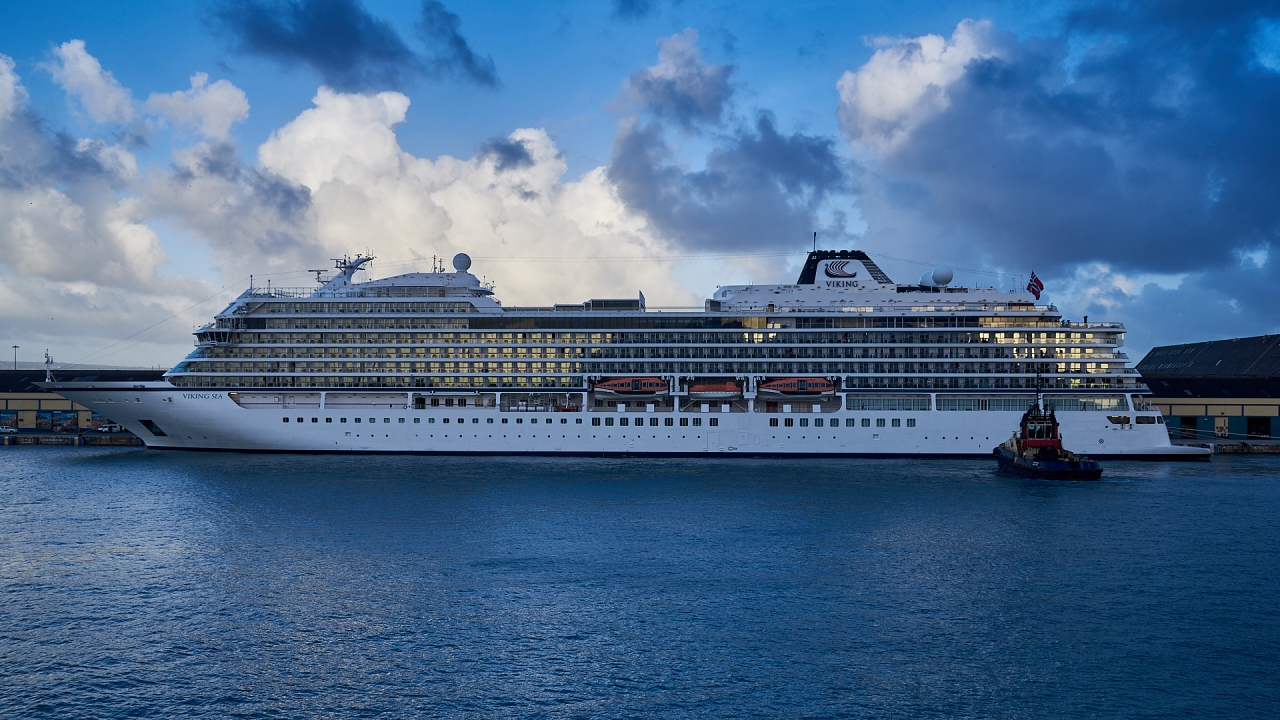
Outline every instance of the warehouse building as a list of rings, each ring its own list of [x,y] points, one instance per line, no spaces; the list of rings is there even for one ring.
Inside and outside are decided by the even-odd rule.
[[[0,425],[26,431],[49,432],[78,432],[111,421],[53,393],[45,391],[34,384],[45,380],[45,370],[0,370]],[[162,378],[164,371],[148,370],[110,370],[80,369],[72,371],[56,371],[55,376],[58,380],[91,382],[96,381],[131,381],[135,382],[154,381]]]
[[[1149,400],[1160,407],[1174,439],[1243,441],[1280,438],[1280,335],[1262,336],[1153,348],[1136,367],[1154,396]]]

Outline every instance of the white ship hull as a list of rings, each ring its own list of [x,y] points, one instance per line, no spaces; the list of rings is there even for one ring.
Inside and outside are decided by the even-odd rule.
[[[399,393],[405,402],[386,401],[397,394],[388,390],[370,391],[369,405],[287,407],[288,403],[244,408],[221,390],[193,391],[158,382],[145,384],[49,383],[46,387],[128,428],[151,448],[271,452],[578,455],[585,456],[819,456],[842,457],[901,456],[987,456],[1018,427],[1020,411],[839,411],[814,413],[628,411],[528,412],[486,407],[408,407],[409,394]],[[1157,411],[1128,411],[1135,424],[1113,425],[1103,411],[1062,412],[1058,419],[1068,448],[1094,458],[1206,459],[1204,449],[1171,446],[1164,424],[1137,424],[1137,416],[1158,417]],[[610,426],[592,424],[593,418],[615,420]],[[870,419],[871,427],[861,427],[862,418]],[[855,427],[846,426],[847,418],[855,418]]]

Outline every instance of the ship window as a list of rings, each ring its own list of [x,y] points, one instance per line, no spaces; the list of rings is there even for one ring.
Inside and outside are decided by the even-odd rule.
[[[770,418],[769,421],[769,426],[772,427],[777,427],[779,423],[777,418]]]
[[[516,421],[517,424],[522,424],[523,422],[523,418],[517,418]]]
[[[332,419],[331,417],[327,417],[325,420],[326,423],[332,423]]]
[[[440,402],[439,398],[432,398],[431,401],[431,406],[433,407],[437,407],[439,406]]]
[[[405,418],[401,417],[397,419],[399,423],[403,423],[405,422]]]
[[[649,425],[654,427],[658,426],[659,422],[659,418],[651,418],[649,422]]]
[[[718,418],[709,418],[709,425],[713,427],[718,426]]]
[[[289,422],[289,418],[288,417],[284,417],[283,420],[284,423],[288,423]]]
[[[672,418],[665,418],[664,420],[664,424],[665,426],[670,427],[674,425],[674,419]]]
[[[304,418],[300,417],[295,420],[299,423],[303,423],[304,422]]]
[[[687,427],[689,424],[689,418],[685,418],[681,417],[679,421],[679,425],[682,427]]]
[[[347,422],[347,418],[343,417],[344,418],[340,418],[340,423],[345,423]]]
[[[794,426],[794,418],[787,418],[784,420],[784,424],[786,427],[790,427]]]
[[[478,424],[479,422],[479,418],[472,418],[472,423],[474,424]]]
[[[530,418],[530,423],[533,424],[537,424],[538,420],[536,417],[534,418]]]
[[[433,418],[428,418],[428,424],[433,424],[436,422],[436,418],[432,417]]]
[[[622,417],[624,418],[619,418],[619,425],[624,427],[629,425],[629,418]]]
[[[605,425],[608,426],[613,426],[614,424],[614,418],[609,417],[611,418],[605,418]]]
[[[414,419],[413,417],[413,422],[416,424],[420,423],[421,419],[422,418],[416,417]]]
[[[390,422],[390,418],[384,418],[383,421],[384,423],[388,423]]]
[[[368,421],[370,423],[376,423],[376,418],[369,418]]]
[[[916,427],[916,420],[913,418],[908,418],[907,421],[907,427],[911,428],[912,427]]]
[[[870,418],[862,418],[861,422],[861,426],[864,427],[870,427],[871,423],[871,422]]]
[[[448,424],[450,421],[450,419],[446,417],[447,418],[443,418],[443,423]]]
[[[592,420],[591,424],[594,426],[600,426],[601,424],[601,418],[596,417],[591,419]]]
[[[353,419],[355,423],[360,423],[362,422],[362,418],[357,417]]]
[[[823,427],[824,424],[824,420],[820,418],[814,420],[814,426],[817,427]]]
[[[582,424],[582,419],[580,418],[576,418],[575,420],[575,424]]]
[[[1137,416],[1136,420],[1138,424],[1155,424],[1156,417],[1150,416]]]
[[[901,427],[901,419],[897,418],[893,418],[895,419],[892,419],[892,427]]]
[[[461,407],[466,407],[467,405],[467,401],[464,397],[464,399],[459,399],[458,402],[458,406]]]
[[[808,427],[809,423],[809,422],[807,418],[803,418],[801,419],[800,420],[800,427]]]
[[[846,418],[845,423],[846,427],[855,427],[856,423],[856,418]]]
[[[463,418],[458,418],[457,421],[460,425],[461,424],[465,423],[465,419]]]
[[[455,401],[451,398],[447,398],[446,400],[445,398],[445,406],[448,407],[453,407]]]
[[[884,418],[877,418],[876,421],[876,427],[885,427],[886,423]]]
[[[508,422],[508,418],[502,418],[502,424],[507,424]]]
[[[1159,424],[1165,424],[1164,420],[1162,416],[1157,416],[1156,420],[1158,425]]]
[[[693,426],[697,427],[701,426],[702,420],[701,418],[693,418]]]
[[[318,418],[314,417],[310,419],[312,423],[318,423]]]

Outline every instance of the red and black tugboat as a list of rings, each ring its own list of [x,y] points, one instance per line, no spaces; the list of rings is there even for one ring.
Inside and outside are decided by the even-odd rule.
[[[1091,481],[1100,480],[1103,470],[1099,463],[1066,450],[1063,445],[1056,416],[1052,409],[1045,411],[1038,395],[1035,404],[1025,412],[1020,422],[1020,430],[1007,441],[994,449],[993,453],[1001,470],[1029,477],[1053,480]]]

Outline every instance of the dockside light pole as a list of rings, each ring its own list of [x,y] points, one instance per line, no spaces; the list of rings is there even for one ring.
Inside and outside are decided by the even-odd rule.
[[[12,347],[14,351],[14,368],[15,372],[18,368],[17,353],[19,346],[15,344]]]

